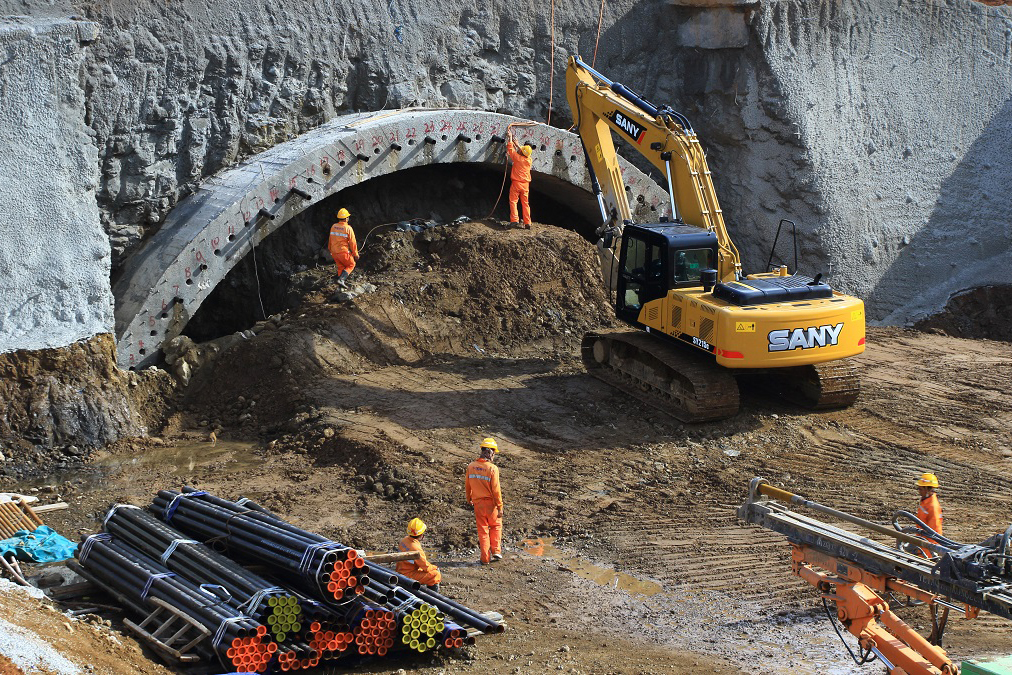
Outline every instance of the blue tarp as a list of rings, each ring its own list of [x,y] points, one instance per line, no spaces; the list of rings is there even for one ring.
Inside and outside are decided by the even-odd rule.
[[[73,543],[48,526],[42,524],[32,532],[25,530],[19,530],[13,538],[0,540],[0,555],[6,556],[12,552],[20,561],[42,563],[61,561],[73,557],[78,545]]]

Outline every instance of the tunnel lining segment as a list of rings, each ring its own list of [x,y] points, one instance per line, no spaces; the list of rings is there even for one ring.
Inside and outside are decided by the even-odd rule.
[[[248,252],[294,216],[348,187],[403,169],[442,163],[476,163],[502,166],[506,160],[503,144],[493,138],[504,136],[508,123],[527,121],[499,113],[454,109],[407,109],[344,115],[294,139],[278,145],[204,181],[194,194],[180,202],[159,230],[126,264],[114,288],[118,362],[124,368],[145,367],[157,363],[162,343],[180,334],[212,290]],[[590,181],[578,135],[540,124],[515,129],[518,140],[536,145],[533,172],[550,175],[590,192]],[[625,160],[620,161],[632,205],[639,204],[655,218],[668,215],[668,196],[660,186]]]

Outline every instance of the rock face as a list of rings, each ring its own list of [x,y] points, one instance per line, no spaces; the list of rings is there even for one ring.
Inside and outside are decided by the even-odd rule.
[[[114,343],[110,334],[104,334],[63,348],[32,351],[26,350],[0,355],[0,447],[12,465],[21,468],[50,464],[54,461],[69,460],[85,455],[89,449],[114,441],[124,436],[138,435],[146,432],[142,416],[134,411],[143,408],[144,392],[150,391],[150,383],[144,379],[161,380],[162,376],[146,373],[142,376],[116,369]]]
[[[1008,224],[1012,205],[1003,192],[1012,171],[1006,161],[1012,134],[1009,11],[965,0],[889,5],[856,1],[786,0],[779,2],[615,0],[606,4],[598,43],[598,0],[578,0],[556,6],[553,31],[547,3],[336,0],[268,4],[253,0],[72,2],[68,0],[0,0],[0,13],[28,15],[21,23],[5,19],[4,40],[17,48],[3,75],[16,111],[48,106],[23,141],[22,120],[8,111],[0,124],[12,150],[0,159],[5,178],[45,160],[17,155],[27,147],[57,147],[56,169],[24,184],[73,203],[73,208],[45,209],[25,229],[43,252],[75,248],[74,265],[57,263],[56,279],[105,276],[105,245],[91,229],[72,229],[74,242],[52,242],[52,223],[94,223],[96,202],[117,266],[181,198],[219,170],[347,111],[411,106],[467,106],[545,120],[552,104],[552,124],[568,126],[562,77],[568,53],[594,58],[599,69],[656,102],[669,103],[690,117],[707,149],[724,212],[751,271],[764,266],[777,222],[784,216],[799,222],[802,269],[827,273],[836,284],[867,299],[870,317],[906,322],[942,308],[953,293],[997,281],[1010,261]],[[109,325],[108,289],[85,283],[77,295],[27,281],[14,288],[0,337],[16,329],[26,336],[15,348],[65,343]],[[78,15],[96,23],[99,32],[71,41],[67,17]],[[13,320],[22,305],[60,316],[59,323]],[[33,258],[21,268],[51,269],[51,261]],[[15,247],[3,245],[4,263],[16,262]]]
[[[95,191],[99,181],[98,155],[90,128],[85,123],[86,97],[79,78],[83,63],[83,46],[96,39],[97,26],[86,22],[40,19],[7,19],[0,23],[0,50],[4,55],[0,73],[0,174],[3,185],[3,207],[0,211],[0,353],[16,349],[37,349],[62,346],[113,329],[113,300],[109,284],[110,246],[101,226]]]
[[[1011,171],[1000,159],[1010,144],[1008,12],[964,0],[926,6],[795,0],[774,3],[617,1],[606,3],[596,67],[655,101],[670,103],[690,117],[708,150],[722,206],[750,271],[765,265],[776,224],[783,216],[799,222],[802,269],[827,273],[836,284],[867,299],[870,316],[901,323],[942,308],[952,293],[993,280],[1008,261],[1008,233],[996,224],[1010,221],[1010,201],[1001,197]],[[431,0],[300,2],[274,5],[251,2],[122,2],[72,6],[20,0],[10,10],[38,15],[79,11],[102,26],[100,38],[88,49],[82,75],[101,177],[98,199],[117,263],[204,177],[344,112],[410,106],[468,106],[545,120],[551,102],[553,124],[569,124],[562,86],[566,55],[594,56],[599,2],[584,0],[556,7],[554,45],[549,10],[543,3],[436,3]]]

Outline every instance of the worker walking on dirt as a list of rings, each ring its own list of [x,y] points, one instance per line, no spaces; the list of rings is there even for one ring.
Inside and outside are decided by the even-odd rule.
[[[426,524],[420,518],[414,518],[407,524],[407,536],[401,541],[399,548],[401,552],[412,552],[417,551],[420,555],[417,559],[397,562],[396,572],[411,579],[415,580],[426,586],[431,590],[438,592],[440,588],[441,574],[438,567],[428,561],[421,545],[421,540],[427,528]]]
[[[940,505],[936,493],[939,486],[937,476],[932,473],[923,473],[916,483],[920,497],[920,503],[916,514],[919,519],[938,534],[943,534],[943,521]]]
[[[923,473],[916,483],[920,497],[919,506],[916,513],[917,518],[939,535],[943,534],[943,520],[940,506],[936,492],[939,486],[937,476],[932,473]],[[927,549],[921,549],[927,558],[935,555]]]
[[[502,559],[501,548],[502,515],[503,507],[498,468],[493,464],[493,458],[499,451],[496,441],[492,438],[485,438],[480,445],[480,457],[468,465],[465,475],[466,502],[473,506],[476,520],[482,565]]]
[[[338,222],[332,225],[329,236],[328,248],[338,269],[338,285],[346,287],[346,279],[355,268],[359,255],[355,233],[348,223],[351,213],[345,208],[341,208],[337,213]]]
[[[512,162],[511,179],[511,186],[509,195],[510,213],[510,224],[519,224],[517,204],[519,198],[523,219],[524,229],[531,229],[531,220],[529,204],[529,188],[531,180],[531,169],[533,148],[528,144],[520,146],[516,141],[510,129],[507,140],[507,154]]]

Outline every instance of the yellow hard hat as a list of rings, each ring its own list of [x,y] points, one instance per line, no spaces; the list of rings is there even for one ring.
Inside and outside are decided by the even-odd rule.
[[[414,518],[408,523],[407,530],[407,534],[413,536],[420,536],[426,531],[427,527],[425,523],[419,518]]]
[[[487,437],[481,442],[480,447],[483,448],[488,448],[492,449],[494,453],[500,453],[496,442],[492,437]]]
[[[939,486],[938,480],[935,474],[931,473],[923,473],[916,483],[918,487],[925,487],[938,488]]]
[[[521,151],[524,156],[529,157],[532,155],[532,147],[529,145],[525,145],[521,147]]]
[[[350,217],[350,212],[346,208],[342,208],[338,210],[337,215],[338,219],[346,219]]]

